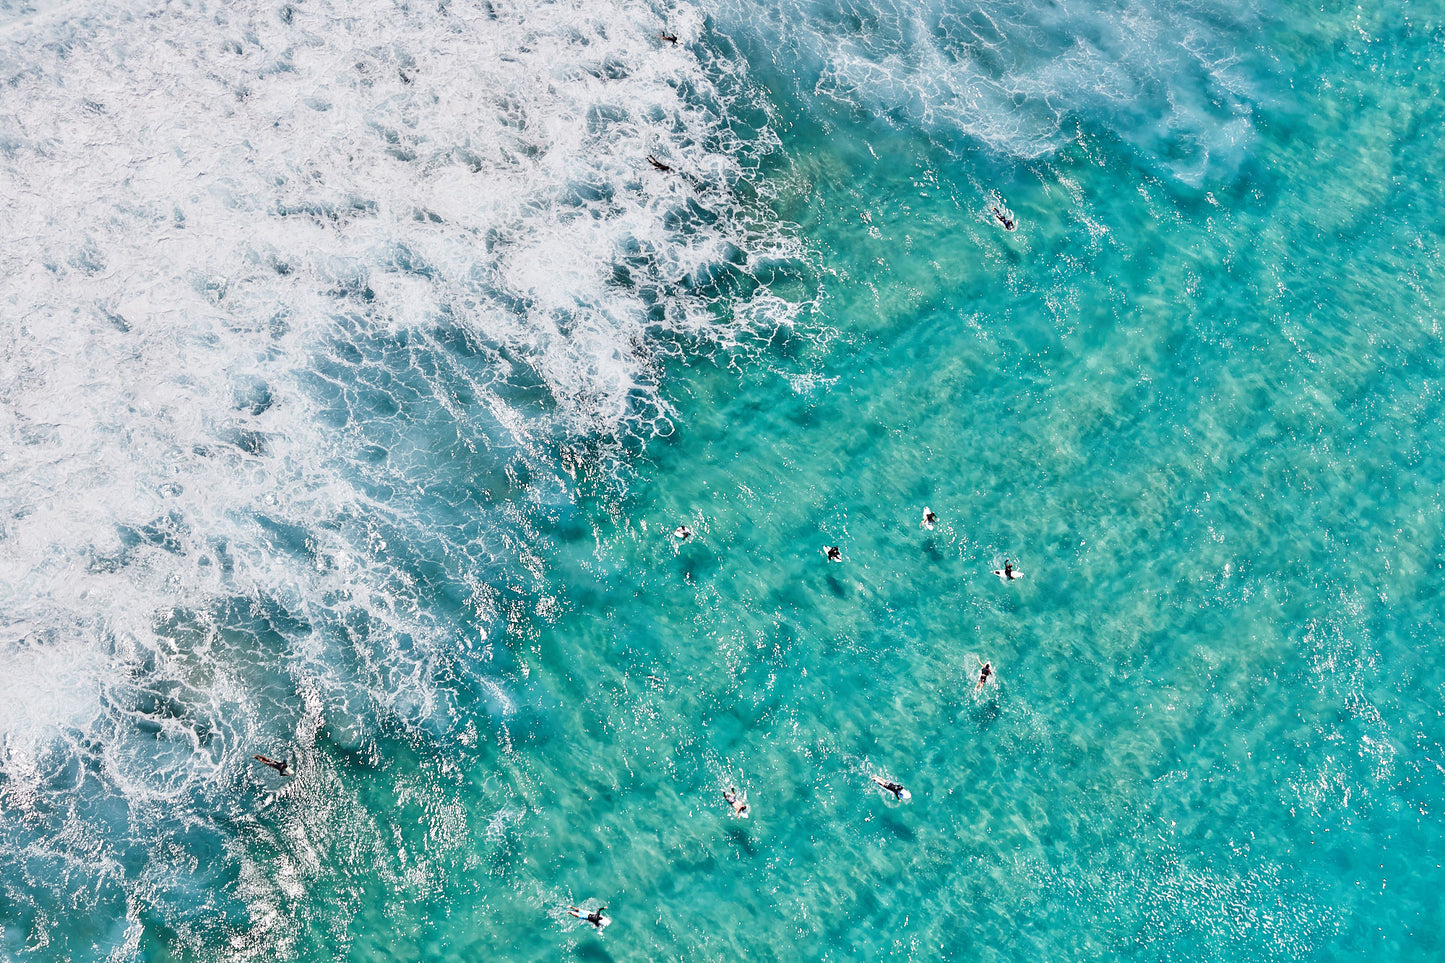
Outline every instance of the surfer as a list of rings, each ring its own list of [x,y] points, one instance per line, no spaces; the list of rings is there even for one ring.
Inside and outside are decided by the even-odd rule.
[[[674,530],[673,534],[676,539],[684,541],[690,538],[694,532],[685,525],[681,525]]]
[[[653,168],[663,172],[674,172],[675,169],[656,158],[654,154],[649,154],[646,158]]]
[[[934,530],[937,518],[934,512],[930,508],[925,507],[922,518],[921,527],[930,531]]]
[[[1013,567],[1010,560],[1006,559],[1003,569],[993,570],[993,574],[1005,581],[1010,581],[1018,579],[1022,577],[1023,573]]]
[[[975,694],[983,688],[994,673],[989,662],[985,662],[982,666],[975,689]]]
[[[584,913],[580,908],[573,906],[567,907],[570,915],[593,925],[599,932],[612,922],[610,918],[604,915],[606,905],[599,907],[595,910]]]
[[[998,223],[1007,231],[1012,232],[1016,229],[1016,221],[1005,208],[997,204],[990,206],[990,212]]]
[[[661,39],[673,45],[677,45],[679,41],[677,36],[665,30],[661,32]]]
[[[841,562],[842,558],[841,549],[839,546],[828,546],[824,549],[826,558],[830,562]]]
[[[876,775],[869,776],[875,784],[892,794],[899,801],[908,801],[911,797],[911,793],[899,783],[886,780]]]
[[[289,763],[285,760],[275,760],[261,754],[257,754],[252,757],[257,761],[275,770],[280,775],[284,777],[293,775],[289,770]]]
[[[726,802],[730,805],[734,818],[749,818],[751,808],[745,799],[745,795],[739,796],[735,787],[731,787],[722,794]]]

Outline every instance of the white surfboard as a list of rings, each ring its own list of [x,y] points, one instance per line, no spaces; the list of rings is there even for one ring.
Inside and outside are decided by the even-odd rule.
[[[869,776],[881,789],[893,796],[893,790],[889,789],[887,785],[887,780],[875,775]],[[895,798],[902,801],[907,801],[911,799],[911,793],[905,788],[900,787],[900,791],[896,794]]]
[[[1003,569],[993,570],[992,574],[994,574],[1002,580],[1007,581],[1016,580],[1023,577],[1023,572],[1018,569],[1013,569],[1011,576],[1005,574],[1004,570]]]
[[[602,915],[600,921],[596,923],[587,918],[589,911],[575,910],[577,911],[569,910],[569,914],[580,921],[594,925],[599,932],[612,922],[610,916]]]

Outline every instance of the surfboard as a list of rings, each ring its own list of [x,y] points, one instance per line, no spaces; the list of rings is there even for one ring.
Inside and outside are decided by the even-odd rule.
[[[1018,569],[1012,570],[1012,576],[1007,576],[1003,570],[999,569],[992,572],[1002,580],[1007,581],[1016,580],[1023,577],[1023,572]]]
[[[887,780],[873,774],[870,779],[887,793],[894,795],[893,790],[887,786]],[[904,801],[911,799],[911,793],[905,788],[901,787],[895,798]]]
[[[600,922],[595,923],[591,920],[587,918],[587,912],[583,911],[578,911],[574,912],[569,909],[569,914],[580,921],[594,925],[599,932],[612,922],[611,918],[605,914],[601,916]]]

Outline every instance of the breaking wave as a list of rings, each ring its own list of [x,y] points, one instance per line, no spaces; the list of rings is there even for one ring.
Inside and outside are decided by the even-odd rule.
[[[250,753],[290,746],[304,757],[323,737],[343,750],[363,750],[383,727],[443,735],[464,724],[458,697],[491,707],[501,725],[527,694],[506,691],[492,672],[542,575],[532,541],[572,512],[569,474],[608,445],[667,429],[667,406],[658,389],[660,359],[688,347],[728,344],[789,323],[794,309],[758,278],[796,254],[748,195],[770,138],[749,125],[737,69],[696,44],[701,14],[622,0],[570,3],[240,2],[6,7],[0,79],[0,214],[9,228],[0,272],[0,834],[6,947],[40,947],[62,959],[135,953],[142,902],[181,930],[213,915],[235,926],[213,874],[247,875],[232,845]],[[56,906],[81,907],[57,928]]]

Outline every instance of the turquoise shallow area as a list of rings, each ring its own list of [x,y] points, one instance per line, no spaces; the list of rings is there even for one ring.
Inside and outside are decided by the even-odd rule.
[[[784,210],[818,249],[826,295],[817,324],[756,367],[677,371],[679,431],[650,452],[633,501],[591,508],[594,530],[558,550],[572,602],[535,654],[568,720],[536,757],[581,777],[550,799],[549,878],[609,900],[619,921],[601,943],[617,959],[780,954],[797,959],[1432,959],[1440,954],[1441,670],[1434,656],[1439,608],[1441,393],[1439,149],[1431,23],[1370,22],[1351,11],[1276,36],[1284,66],[1262,107],[1250,164],[1237,180],[1195,194],[1156,179],[1139,159],[1099,134],[1001,185],[1024,226],[1008,236],[979,218],[981,183],[999,172],[896,131],[794,128]],[[757,813],[747,824],[727,820],[717,792],[731,780],[748,788]],[[906,781],[914,801],[893,807],[868,788],[870,771]],[[999,684],[975,698],[971,683],[983,658],[998,668]],[[1028,576],[1007,587],[988,573],[1009,556]],[[698,534],[680,548],[664,533],[683,520]],[[933,534],[917,524],[925,504],[941,516]],[[819,549],[840,543],[845,562],[828,566]]]
[[[1445,748],[1439,644],[1445,379],[1442,349],[1441,12],[1285,8],[1261,44],[1276,58],[1258,93],[1257,136],[1237,177],[1193,190],[1156,173],[1148,160],[1099,129],[1045,161],[1022,166],[852,115],[813,113],[774,91],[785,130],[773,180],[777,209],[810,248],[819,305],[791,335],[731,356],[675,362],[668,373],[675,429],[640,452],[627,493],[579,473],[576,499],[505,490],[538,533],[500,599],[509,628],[493,640],[496,687],[459,685],[462,723],[439,739],[375,737],[356,750],[323,736],[296,786],[235,823],[247,869],[219,872],[213,916],[165,903],[141,913],[144,960],[227,959],[229,946],[255,945],[243,904],[261,876],[287,894],[278,958],[305,960],[849,960],[1428,960],[1440,958]],[[616,922],[599,937],[562,911],[586,898],[605,902]],[[1017,234],[999,232],[980,212],[996,187],[1021,218]],[[468,619],[454,588],[419,591],[440,618]],[[872,772],[904,781],[914,798],[899,806],[871,788]],[[730,820],[720,792],[732,783],[748,792],[753,818]],[[1008,557],[1027,577],[1007,586],[989,573]],[[972,692],[983,659],[997,668],[998,684]],[[919,528],[925,505],[940,516],[935,532]]]

